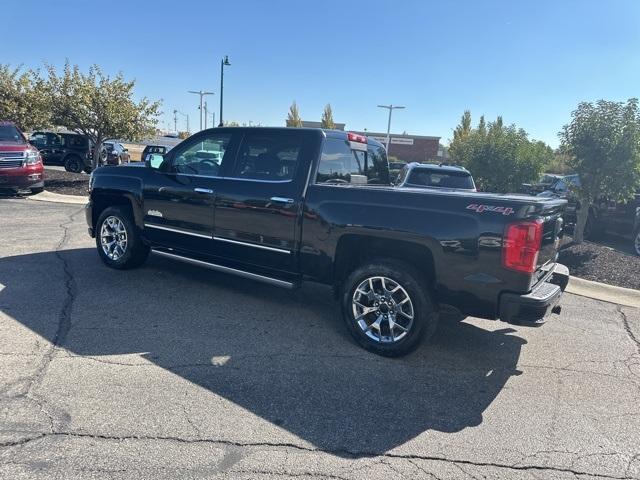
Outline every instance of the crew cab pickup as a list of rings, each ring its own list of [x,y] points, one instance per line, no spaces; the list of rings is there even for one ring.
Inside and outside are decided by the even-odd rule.
[[[562,235],[565,200],[479,193],[449,189],[394,188],[390,183],[385,147],[373,139],[349,132],[296,128],[216,128],[203,131],[187,139],[162,156],[148,155],[145,167],[105,166],[92,174],[86,215],[90,235],[95,237],[98,254],[107,266],[121,270],[142,265],[151,250],[157,255],[286,288],[293,288],[307,280],[332,285],[341,304],[346,327],[360,345],[380,355],[404,355],[435,330],[441,305],[456,307],[462,314],[517,323],[537,324],[559,307],[558,303],[568,280],[568,268],[556,262],[558,244]]]

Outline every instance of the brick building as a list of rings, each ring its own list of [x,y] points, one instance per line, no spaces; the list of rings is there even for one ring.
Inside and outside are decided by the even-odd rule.
[[[407,162],[440,162],[444,161],[444,151],[440,145],[440,137],[434,136],[426,136],[403,134],[390,134],[390,144],[388,150],[388,156],[392,156]],[[366,132],[356,132],[376,140],[386,145],[386,133]]]
[[[439,163],[447,161],[447,154],[446,150],[440,143],[440,137],[403,134],[390,134],[390,142],[388,154],[402,161],[409,162],[434,162]],[[373,138],[386,146],[386,133],[365,132],[354,131],[354,132]],[[302,120],[302,126],[309,128],[321,128],[321,122]],[[335,123],[335,130],[345,130],[345,123]]]

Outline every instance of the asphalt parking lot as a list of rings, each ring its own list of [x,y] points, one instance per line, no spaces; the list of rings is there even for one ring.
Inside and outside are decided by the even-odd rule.
[[[517,479],[640,478],[640,311],[566,294],[562,314],[538,329],[476,319],[443,321],[434,339],[406,358],[385,360],[352,344],[328,288],[312,285],[290,292],[154,257],[141,269],[123,272],[106,269],[99,260],[78,206],[0,198],[0,478],[70,479],[283,478],[372,479],[383,478],[512,478]]]

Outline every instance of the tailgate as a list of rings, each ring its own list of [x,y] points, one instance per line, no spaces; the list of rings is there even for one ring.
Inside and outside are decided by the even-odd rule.
[[[561,239],[564,233],[564,224],[563,215],[567,204],[566,200],[558,199],[548,200],[543,206],[539,216],[543,219],[543,230],[541,244],[541,248],[538,257],[537,267],[539,269],[549,262],[555,262]]]

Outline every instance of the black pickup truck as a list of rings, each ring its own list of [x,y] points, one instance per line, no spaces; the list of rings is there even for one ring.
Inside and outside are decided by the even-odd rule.
[[[556,262],[558,244],[562,235],[565,200],[444,190],[397,188],[391,186],[385,148],[373,139],[347,132],[296,128],[217,128],[205,130],[189,138],[164,155],[150,155],[143,166],[102,167],[93,172],[86,214],[90,235],[95,237],[99,256],[110,267],[121,269],[142,265],[150,251],[165,257],[290,289],[307,280],[332,285],[341,304],[347,327],[360,345],[379,354],[392,356],[407,353],[435,329],[441,305],[456,307],[462,314],[517,323],[538,324],[548,313],[559,311],[558,301],[568,281],[568,268]]]

